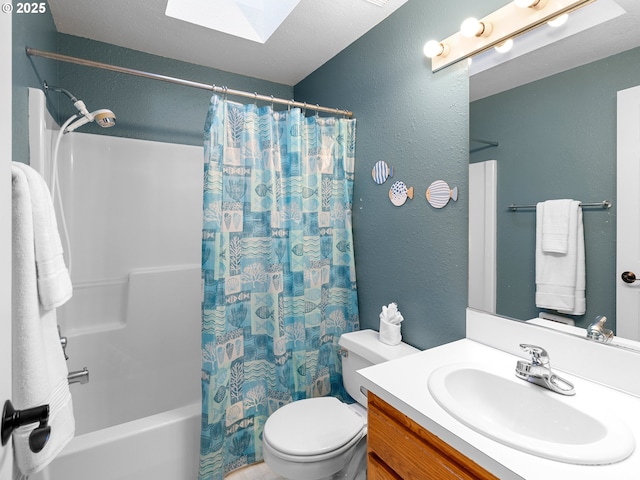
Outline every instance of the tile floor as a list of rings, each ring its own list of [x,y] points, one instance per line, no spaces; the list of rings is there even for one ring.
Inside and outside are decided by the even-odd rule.
[[[233,472],[224,479],[226,480],[286,480],[271,471],[265,463],[261,461],[261,463],[242,468]]]

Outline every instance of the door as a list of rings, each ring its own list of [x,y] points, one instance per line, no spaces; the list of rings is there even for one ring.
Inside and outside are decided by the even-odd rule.
[[[497,234],[497,160],[490,160],[482,162],[469,164],[469,242],[468,305],[473,308],[492,313],[496,312],[496,304],[497,260],[496,256]]]
[[[0,333],[0,411],[4,405],[4,401],[11,398],[11,248],[11,179],[10,169],[12,153],[12,115],[11,111],[12,97],[12,23],[10,14],[1,14],[0,19],[0,72],[0,266]],[[0,480],[10,480],[12,473],[12,451],[9,443],[4,447],[0,446]]]
[[[640,87],[640,86],[620,91],[617,96],[617,182],[616,277],[616,335],[636,341],[640,340]],[[629,284],[622,279],[623,272],[633,272],[639,280]]]

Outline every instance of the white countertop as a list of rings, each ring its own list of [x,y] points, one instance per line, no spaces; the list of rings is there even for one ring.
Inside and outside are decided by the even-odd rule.
[[[602,419],[606,423],[607,416],[615,415],[622,419],[636,437],[636,449],[629,458],[615,464],[599,466],[576,465],[549,460],[508,447],[485,436],[460,423],[439,406],[429,393],[427,382],[430,374],[441,366],[453,363],[484,363],[503,369],[505,375],[514,375],[515,364],[519,357],[468,339],[464,339],[402,358],[359,370],[364,387],[397,409],[501,479],[549,480],[555,479],[601,480],[605,478],[620,480],[635,480],[640,478],[640,398],[592,382],[555,368],[551,357],[551,368],[575,385],[576,395],[571,397],[559,396],[566,402],[581,406],[592,415]],[[628,372],[634,376],[637,372]],[[558,395],[550,391],[549,395]]]

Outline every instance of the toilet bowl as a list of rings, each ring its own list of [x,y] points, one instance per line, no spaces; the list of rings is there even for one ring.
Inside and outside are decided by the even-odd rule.
[[[300,400],[281,407],[268,418],[263,431],[263,457],[269,468],[282,477],[293,480],[366,480],[366,434],[367,430],[366,397],[356,374],[356,370],[392,359],[418,352],[415,348],[403,343],[392,347],[378,341],[378,333],[372,330],[363,330],[342,335],[339,342],[341,349],[344,388],[358,403],[347,404],[333,397],[323,397]]]

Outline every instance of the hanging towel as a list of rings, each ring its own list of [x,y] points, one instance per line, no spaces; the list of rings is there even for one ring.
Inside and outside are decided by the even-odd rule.
[[[559,253],[566,254],[568,251],[570,221],[569,217],[571,207],[574,201],[569,199],[561,199],[559,200],[550,200],[542,203],[543,212],[542,219],[542,251],[546,253]]]
[[[582,212],[579,201],[571,200],[567,220],[568,226],[567,249],[566,253],[545,252],[543,248],[543,228],[548,210],[553,206],[564,208],[564,204],[560,204],[554,201],[537,203],[536,211],[536,250],[535,254],[536,262],[536,307],[552,309],[562,313],[574,315],[583,315],[586,310],[585,287],[585,257]],[[554,214],[555,219],[559,218],[561,214]]]
[[[49,207],[33,206],[34,200],[52,203],[48,195],[32,194],[29,176],[38,174],[29,167],[13,163],[12,168],[12,324],[13,403],[16,409],[30,408],[46,404],[50,406],[49,424],[51,431],[49,441],[39,453],[32,453],[28,444],[28,436],[36,425],[32,424],[19,428],[13,435],[14,453],[17,467],[22,475],[28,476],[41,470],[50,463],[74,435],[75,427],[71,397],[67,379],[68,372],[58,333],[55,308],[45,308],[40,301],[36,262],[37,237],[56,238],[57,231],[35,233],[36,229],[45,227],[52,228],[56,221],[40,222],[35,211],[46,211]],[[47,250],[51,247],[40,247]]]
[[[25,172],[30,192],[32,211],[34,225],[33,232],[35,243],[35,256],[39,298],[42,305],[45,309],[58,308],[72,297],[72,285],[70,276],[64,262],[63,251],[58,231],[54,207],[52,203],[49,190],[42,176],[28,165],[13,161],[13,165]]]

